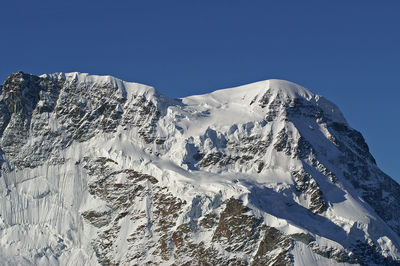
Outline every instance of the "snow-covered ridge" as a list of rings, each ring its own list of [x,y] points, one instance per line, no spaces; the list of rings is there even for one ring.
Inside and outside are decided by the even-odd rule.
[[[150,86],[123,81],[113,77],[74,73],[57,73],[38,77],[20,72],[9,76],[2,86],[0,101],[0,260],[7,264],[38,265],[155,264],[227,264],[234,263],[247,265],[290,264],[300,265],[365,264],[398,264],[400,243],[400,186],[377,167],[361,134],[349,126],[338,108],[327,100],[294,83],[280,80],[268,80],[174,100],[162,95]]]
[[[326,112],[334,117],[340,122],[346,122],[339,109],[332,103],[319,95],[315,95],[309,90],[299,85],[289,81],[276,79],[271,79],[225,89],[221,89],[201,95],[188,96],[182,99],[184,103],[190,103],[197,102],[206,103],[210,105],[214,103],[217,108],[224,104],[231,103],[244,103],[247,105],[256,100],[263,97],[267,91],[273,97],[278,97],[282,99],[293,99],[302,98],[321,106]],[[73,72],[69,73],[64,73],[44,74],[39,77],[46,78],[63,78],[70,82],[74,82],[88,84],[96,84],[100,86],[106,84],[118,88],[124,93],[128,91],[137,95],[143,95],[150,100],[152,97],[168,99],[168,96],[162,95],[153,87],[143,84],[132,82],[127,82],[109,75],[92,75],[87,73]]]

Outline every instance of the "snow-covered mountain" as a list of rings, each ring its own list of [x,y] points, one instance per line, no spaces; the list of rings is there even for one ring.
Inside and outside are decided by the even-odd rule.
[[[325,99],[296,84],[281,80],[269,80],[180,99],[170,99],[149,86],[121,81],[113,77],[73,73],[34,76],[20,72],[9,76],[1,87],[0,106],[0,265],[154,265],[334,265],[338,264],[385,265],[400,265],[400,186],[378,168],[361,134],[350,127],[337,107]]]

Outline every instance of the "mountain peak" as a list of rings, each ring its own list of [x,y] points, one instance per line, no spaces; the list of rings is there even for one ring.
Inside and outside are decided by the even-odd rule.
[[[159,94],[151,87],[136,83],[126,82],[110,76],[100,76],[74,72],[37,76],[20,73],[11,75],[3,85],[0,97],[0,225],[0,261],[12,265],[77,265],[144,264],[187,265],[209,264],[218,265],[316,265],[355,264],[398,265],[400,260],[400,186],[378,168],[361,134],[350,127],[337,107],[327,100],[294,83],[281,80],[267,80],[205,94],[173,100]]]
[[[292,107],[301,102],[307,105],[312,105],[321,110],[328,119],[340,123],[347,124],[346,120],[337,106],[320,95],[314,94],[309,90],[300,85],[289,81],[276,79],[269,79],[226,89],[222,89],[209,93],[201,95],[196,95],[183,98],[184,103],[195,105],[207,105],[211,108],[224,110],[229,109],[235,114],[236,109],[240,108],[239,112],[253,114],[256,112],[258,107],[264,108],[269,106],[276,109],[276,105],[282,105],[288,107]]]

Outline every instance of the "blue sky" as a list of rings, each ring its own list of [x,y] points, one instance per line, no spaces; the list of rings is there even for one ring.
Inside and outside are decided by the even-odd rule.
[[[234,1],[150,1],[74,1],[31,1],[1,1],[0,8],[0,78],[1,82],[11,73],[20,70],[35,74],[74,71],[113,75],[125,80],[138,82],[154,86],[162,93],[172,97],[178,97],[209,92],[214,90],[271,78],[286,79],[300,84],[328,98],[340,107],[351,126],[362,132],[379,166],[399,182],[400,178],[400,118],[400,89],[398,80],[400,73],[400,1],[323,1]]]

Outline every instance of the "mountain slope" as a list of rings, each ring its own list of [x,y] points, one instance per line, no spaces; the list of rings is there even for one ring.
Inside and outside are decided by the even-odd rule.
[[[43,75],[39,77],[19,72],[8,77],[1,88],[0,105],[1,168],[0,189],[0,259],[7,264],[40,265],[178,264],[287,265],[375,264],[398,265],[400,261],[400,186],[378,168],[361,134],[350,127],[337,107],[325,99],[296,84],[280,80],[269,80],[181,99],[168,99],[149,86],[125,82],[109,76],[99,76],[77,73]]]

